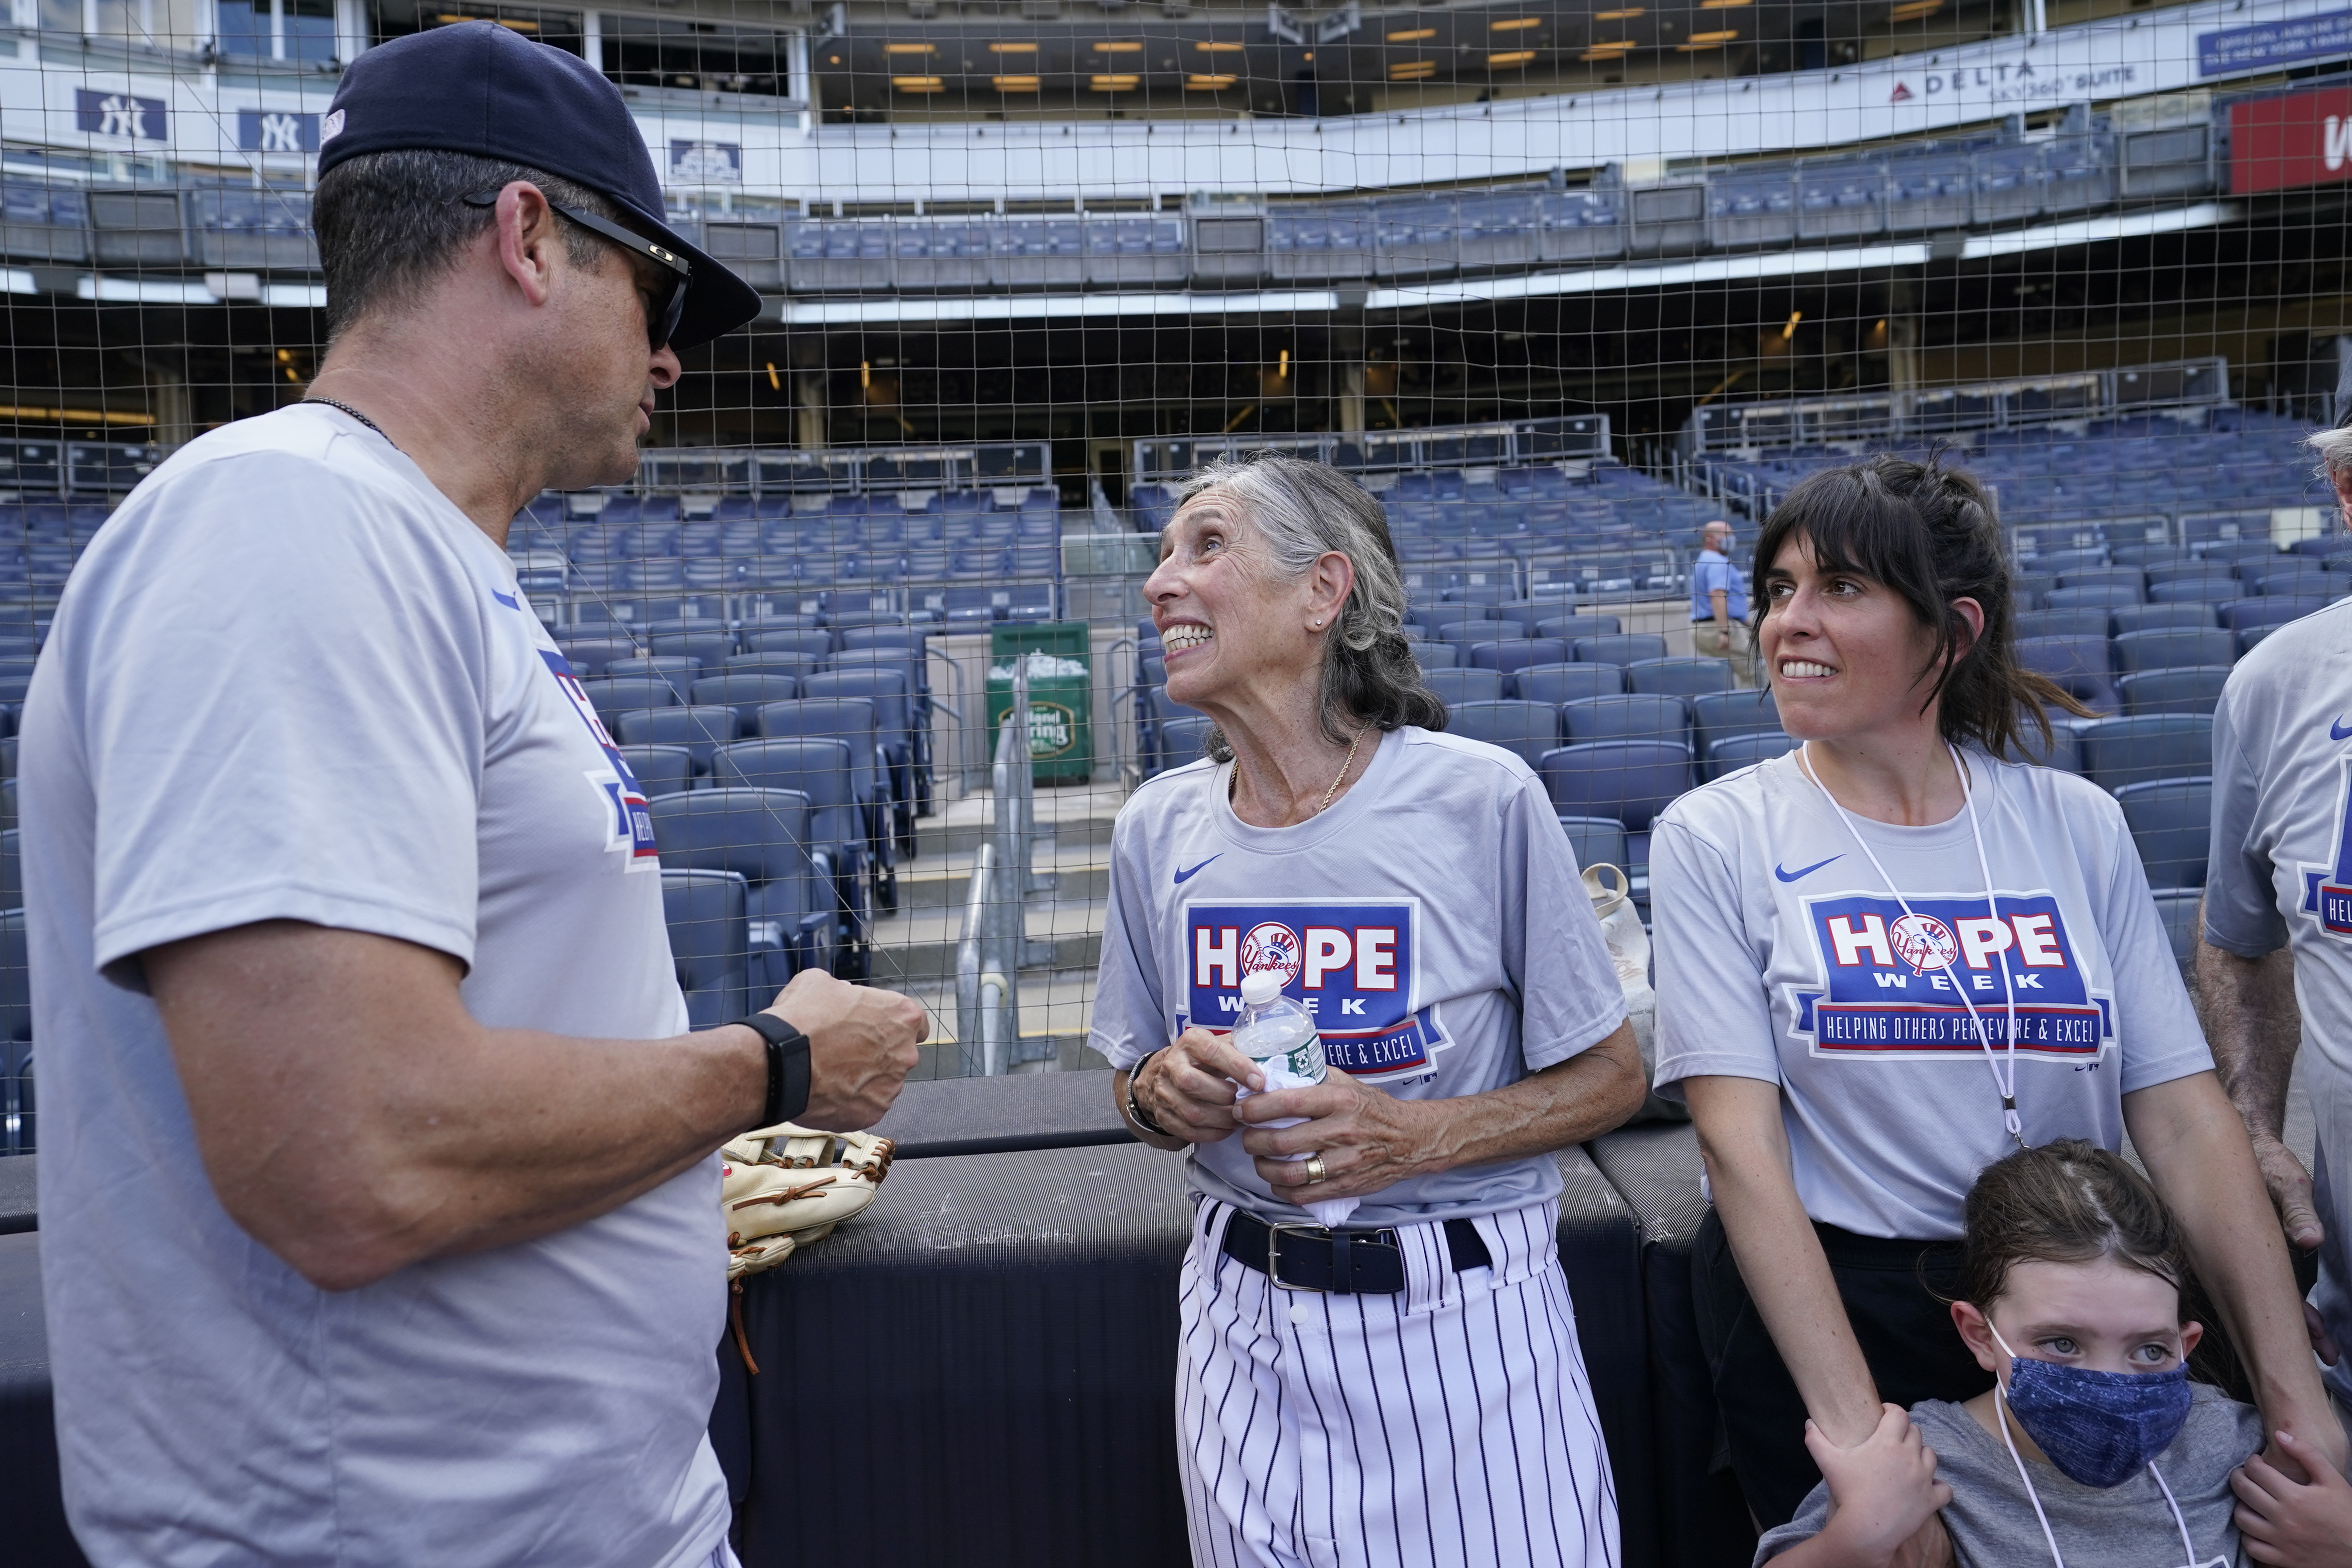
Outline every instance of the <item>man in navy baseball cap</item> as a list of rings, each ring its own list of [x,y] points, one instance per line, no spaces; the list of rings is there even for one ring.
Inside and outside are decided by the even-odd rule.
[[[596,193],[622,211],[620,232],[600,215],[562,214],[658,262],[672,282],[660,323],[648,323],[656,342],[683,350],[710,341],[756,316],[758,293],[667,226],[660,187],[652,158],[617,89],[583,59],[483,20],[440,27],[369,50],[348,68],[320,128],[320,179],[352,159],[385,151],[436,150],[504,161],[555,174]]]

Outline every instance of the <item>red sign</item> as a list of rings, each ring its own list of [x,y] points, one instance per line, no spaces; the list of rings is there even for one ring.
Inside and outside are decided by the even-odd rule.
[[[2231,188],[2236,195],[2352,180],[2352,89],[2338,88],[2292,94],[2237,103],[2231,107]]]

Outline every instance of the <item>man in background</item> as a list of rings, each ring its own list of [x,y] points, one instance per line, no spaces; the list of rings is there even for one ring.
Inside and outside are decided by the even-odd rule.
[[[1727,521],[1715,520],[1704,525],[1701,551],[1693,563],[1690,577],[1694,651],[1698,655],[1729,658],[1747,650],[1748,605],[1747,580],[1730,559],[1735,531]]]
[[[83,1550],[99,1565],[474,1563],[726,1568],[729,1496],[708,1439],[727,1263],[715,1149],[740,1131],[792,1116],[846,1131],[878,1120],[913,1064],[924,1021],[916,1003],[803,973],[765,1016],[691,1034],[671,957],[651,821],[635,779],[518,585],[503,547],[509,520],[540,491],[627,482],[678,354],[750,319],[758,296],[667,228],[653,162],[616,89],[582,60],[486,21],[396,39],[352,64],[323,121],[316,209],[331,346],[304,403],[220,428],[174,453],[110,519],[65,591],[23,721],[24,875],[43,1085],[42,1255],[66,1505]]]

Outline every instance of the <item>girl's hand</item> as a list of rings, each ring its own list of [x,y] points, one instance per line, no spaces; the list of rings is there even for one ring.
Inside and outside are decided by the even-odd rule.
[[[2314,1479],[2308,1483],[2297,1482],[2257,1454],[2231,1475],[2231,1484],[2240,1501],[2234,1518],[2242,1536],[2245,1555],[2255,1563],[2301,1568],[2352,1568],[2352,1487],[2315,1446],[2283,1429],[2274,1434],[2277,1447]]]
[[[1891,1565],[1951,1498],[1951,1488],[1936,1479],[1937,1458],[1902,1407],[1887,1403],[1872,1435],[1852,1449],[1838,1447],[1807,1420],[1804,1442],[1830,1488],[1833,1511],[1822,1535],[1824,1542],[1834,1540],[1839,1562]]]

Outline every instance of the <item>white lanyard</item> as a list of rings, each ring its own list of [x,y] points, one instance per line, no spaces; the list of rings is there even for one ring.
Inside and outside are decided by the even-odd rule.
[[[1981,1019],[1963,983],[1965,976],[1951,975],[1952,960],[1947,957],[1941,964],[1974,1026],[2003,1107],[2004,1126],[2021,1149],[2025,1147],[2015,1094],[2018,1038],[2014,984],[2005,959],[1999,962],[2007,1004],[2006,1078]],[[1799,764],[1851,833],[1910,921],[1918,918],[1855,824],[1810,765],[1807,744],[1798,749]],[[1996,922],[2000,918],[1967,769],[1958,751],[1946,742],[1957,770],[1988,900],[1989,914]]]
[[[2040,1523],[2056,1568],[2065,1568],[2053,1531],[2013,1438],[2001,1386],[1997,1380],[1995,1388],[1996,1410],[2006,1446]],[[2147,1465],[2148,1472],[2154,1477],[2172,1513],[2184,1547],[2184,1568],[2226,1568],[2226,1559],[2218,1557],[2203,1566],[2198,1563],[2195,1550],[2181,1510],[2165,1479],[2152,1459]]]

